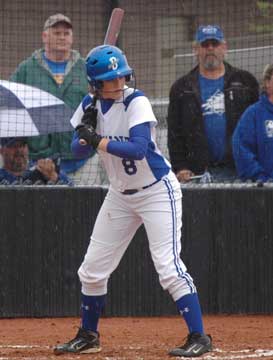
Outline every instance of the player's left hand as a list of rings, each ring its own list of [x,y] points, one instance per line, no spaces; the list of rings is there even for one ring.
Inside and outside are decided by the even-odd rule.
[[[87,143],[85,144],[91,145],[96,150],[102,138],[101,136],[97,134],[93,127],[90,127],[83,124],[79,124],[76,128],[77,133],[80,140],[83,140]]]

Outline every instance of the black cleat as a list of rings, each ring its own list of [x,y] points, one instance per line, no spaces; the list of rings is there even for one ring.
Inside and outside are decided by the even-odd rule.
[[[60,345],[57,345],[53,350],[55,355],[60,355],[66,353],[74,353],[83,354],[96,353],[101,351],[100,343],[99,338],[99,334],[95,332],[89,331],[82,328],[79,328],[79,330],[75,338],[68,342]]]
[[[186,343],[180,347],[175,348],[170,351],[169,350],[169,355],[173,356],[182,357],[197,357],[202,355],[203,354],[212,350],[212,339],[210,335],[202,335],[198,333],[192,333],[188,335]]]

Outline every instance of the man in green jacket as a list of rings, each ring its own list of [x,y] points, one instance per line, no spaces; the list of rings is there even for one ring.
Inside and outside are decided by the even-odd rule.
[[[88,91],[88,84],[86,75],[85,64],[78,51],[72,50],[73,36],[73,32],[71,20],[66,16],[62,14],[56,14],[51,16],[46,20],[42,34],[42,40],[44,45],[43,49],[36,50],[31,56],[19,64],[18,68],[11,76],[10,80],[16,82],[22,83],[36,87],[46,91],[59,98],[74,110],[75,110]],[[73,173],[85,163],[87,159],[81,160],[74,159],[70,147],[73,132],[66,132],[29,138],[28,142],[30,153],[30,157],[33,161],[42,158],[61,158],[61,169],[67,173]]]

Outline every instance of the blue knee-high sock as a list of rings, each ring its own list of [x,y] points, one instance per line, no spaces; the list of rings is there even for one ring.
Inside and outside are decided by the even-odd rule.
[[[82,294],[81,300],[82,300],[81,306],[82,316],[82,325],[80,326],[86,330],[97,332],[98,323],[103,307],[104,309],[106,295],[98,296],[89,296]]]
[[[198,297],[199,296],[195,293],[191,294],[189,294],[182,297],[176,301],[177,306],[178,310],[180,313],[184,318],[188,327],[190,333],[196,332],[202,334],[204,334],[203,324],[202,317],[201,309]]]

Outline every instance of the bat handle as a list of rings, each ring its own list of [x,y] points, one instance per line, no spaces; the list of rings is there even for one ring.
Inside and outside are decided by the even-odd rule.
[[[87,145],[87,143],[84,139],[80,139],[79,142],[80,145]]]

